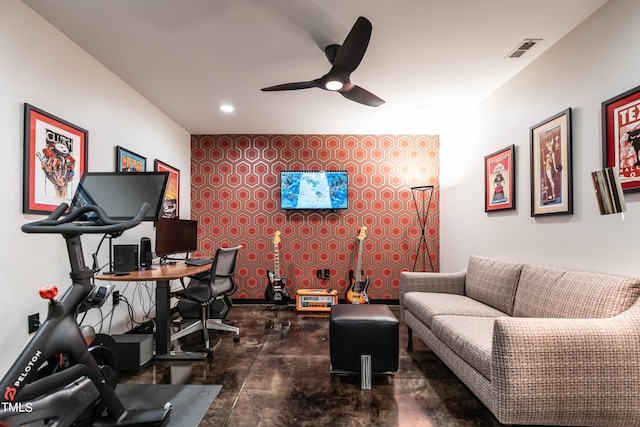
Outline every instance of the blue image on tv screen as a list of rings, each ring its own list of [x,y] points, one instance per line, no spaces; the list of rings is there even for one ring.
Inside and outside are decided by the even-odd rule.
[[[346,171],[283,171],[281,174],[281,207],[284,209],[346,209],[348,206],[348,175]]]

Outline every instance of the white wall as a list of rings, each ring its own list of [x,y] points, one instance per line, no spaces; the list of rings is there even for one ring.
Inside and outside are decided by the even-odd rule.
[[[443,133],[441,140],[441,239],[442,271],[454,271],[465,268],[470,254],[504,257],[519,260],[640,276],[640,249],[636,243],[640,235],[640,199],[638,194],[626,195],[628,210],[623,221],[620,215],[599,216],[589,172],[602,168],[600,103],[640,84],[638,45],[640,38],[640,3],[635,0],[611,0],[582,24],[496,92],[469,116],[459,118],[457,128]],[[530,213],[530,155],[529,128],[570,106],[573,116],[573,166],[574,214],[531,218]],[[516,211],[484,213],[483,157],[511,144],[517,146]]]
[[[190,217],[190,135],[123,82],[18,0],[1,0],[0,5],[0,59],[0,119],[2,158],[1,174],[4,205],[0,219],[0,269],[2,276],[0,287],[0,348],[0,377],[7,370],[11,362],[29,339],[27,332],[27,315],[38,312],[43,320],[46,315],[46,304],[38,297],[38,290],[42,285],[57,284],[63,291],[69,283],[69,266],[63,239],[55,235],[26,235],[19,230],[22,224],[44,216],[22,214],[23,103],[29,103],[89,131],[88,171],[115,171],[115,145],[121,145],[147,158],[147,170],[153,170],[153,160],[158,158],[181,170],[181,218]],[[155,236],[152,223],[145,223],[121,236],[115,243],[138,243],[141,236]],[[128,317],[124,304],[119,304],[110,332],[123,332]],[[137,312],[151,309],[148,294],[134,294],[135,286],[131,284],[124,295],[131,300],[144,301],[144,307],[137,307]],[[88,236],[84,241],[87,260],[96,247],[98,236]],[[99,258],[104,262],[109,258],[104,244]],[[102,309],[106,315],[112,308],[108,302]],[[96,323],[97,311],[89,320]],[[124,286],[119,284],[117,288],[123,292]]]

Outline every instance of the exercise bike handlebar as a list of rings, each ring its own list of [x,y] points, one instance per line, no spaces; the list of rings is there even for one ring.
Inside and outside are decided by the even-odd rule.
[[[63,216],[69,206],[65,203],[61,204],[45,219],[25,224],[21,227],[22,231],[26,233],[44,233],[67,234],[116,234],[137,226],[143,219],[145,214],[151,205],[145,201],[141,206],[137,214],[132,219],[126,220],[115,220],[109,217],[105,211],[100,207],[96,205],[86,205],[74,210],[63,218]],[[97,218],[88,222],[74,222],[90,212],[94,212],[97,216]]]

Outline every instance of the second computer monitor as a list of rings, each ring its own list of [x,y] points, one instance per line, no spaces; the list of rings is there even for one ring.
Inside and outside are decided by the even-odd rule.
[[[197,221],[193,220],[171,219],[160,219],[156,224],[156,237],[155,248],[156,256],[162,257],[179,254],[197,251]]]

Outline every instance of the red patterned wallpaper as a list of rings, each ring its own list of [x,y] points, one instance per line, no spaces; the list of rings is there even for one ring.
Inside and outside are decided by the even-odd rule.
[[[217,247],[242,244],[244,248],[237,264],[238,289],[233,299],[262,299],[267,285],[266,270],[274,267],[273,239],[275,231],[281,231],[279,250],[281,273],[289,279],[288,289],[293,298],[296,289],[326,287],[328,282],[316,280],[316,269],[330,269],[332,278],[329,283],[343,299],[349,285],[348,270],[356,269],[360,228],[367,225],[367,235],[363,242],[363,270],[370,279],[368,294],[371,299],[398,299],[400,271],[412,271],[421,236],[411,186],[435,185],[425,234],[434,270],[439,272],[439,136],[428,135],[193,135],[192,140],[191,214],[199,223],[199,256],[213,254]],[[280,174],[281,170],[347,170],[349,174],[349,209],[340,211],[285,211],[280,208]],[[421,250],[417,270],[422,268],[425,251]],[[427,271],[432,268],[427,260]]]

